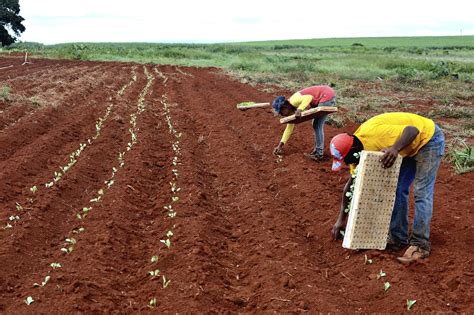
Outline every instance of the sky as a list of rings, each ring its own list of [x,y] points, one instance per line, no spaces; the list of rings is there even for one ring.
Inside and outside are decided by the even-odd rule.
[[[140,42],[181,43],[206,43],[292,39],[351,37],[414,36],[474,35],[474,0],[329,0],[325,1],[315,0],[202,0],[198,1],[188,0],[81,0],[77,1],[59,0],[20,0],[20,14],[25,20],[23,24],[27,30],[21,35],[20,40],[51,44],[73,42]]]

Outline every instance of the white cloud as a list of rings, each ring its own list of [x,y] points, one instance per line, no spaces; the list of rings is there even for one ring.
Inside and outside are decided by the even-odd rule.
[[[380,1],[370,0],[351,1],[347,0],[319,1],[311,0],[275,1],[263,0],[218,1],[204,0],[199,1],[183,0],[166,1],[138,0],[131,1],[115,0],[86,0],[76,1],[54,0],[20,0],[21,14],[25,19],[26,30],[20,40],[47,43],[82,41],[97,41],[200,42],[241,41],[279,39],[370,36],[458,35],[462,29],[464,35],[474,34],[474,21],[471,16],[474,11],[474,0],[431,1],[419,0]]]

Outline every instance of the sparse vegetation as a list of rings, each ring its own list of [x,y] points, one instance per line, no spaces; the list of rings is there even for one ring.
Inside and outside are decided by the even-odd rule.
[[[0,101],[9,101],[11,100],[10,95],[11,88],[9,86],[3,85],[0,90]]]
[[[459,141],[458,144],[454,145],[448,153],[448,157],[452,162],[454,166],[456,173],[461,174],[473,171],[474,169],[474,146],[469,146],[463,141]]]

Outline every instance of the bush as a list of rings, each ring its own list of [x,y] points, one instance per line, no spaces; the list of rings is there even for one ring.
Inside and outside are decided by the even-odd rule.
[[[0,91],[0,101],[9,101],[11,100],[10,96],[10,92],[11,88],[8,86],[2,86],[1,90]]]
[[[461,142],[458,146],[452,148],[448,155],[448,159],[449,158],[453,164],[456,173],[460,174],[470,172],[474,170],[474,146],[468,146],[465,142]]]

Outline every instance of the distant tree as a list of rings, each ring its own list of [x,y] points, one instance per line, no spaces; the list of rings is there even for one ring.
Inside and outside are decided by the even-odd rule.
[[[20,9],[19,0],[0,0],[0,40],[1,46],[7,46],[15,42],[20,33],[24,32],[26,28],[22,25],[22,21],[25,19],[19,15]]]

